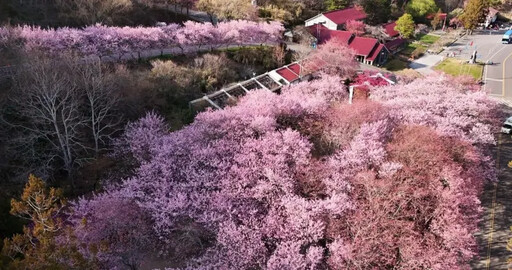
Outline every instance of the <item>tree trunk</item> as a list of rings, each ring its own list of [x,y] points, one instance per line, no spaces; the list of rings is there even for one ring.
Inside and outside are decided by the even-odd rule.
[[[73,171],[69,171],[68,173],[67,171],[67,179],[71,185],[71,193],[74,194],[75,194],[76,188],[75,178],[73,173],[71,172]]]

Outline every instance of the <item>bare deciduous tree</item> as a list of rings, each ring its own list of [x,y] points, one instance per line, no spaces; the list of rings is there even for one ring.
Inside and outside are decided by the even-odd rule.
[[[84,149],[81,130],[85,124],[86,117],[80,112],[81,106],[79,89],[64,72],[65,68],[60,67],[65,64],[46,59],[38,59],[37,61],[33,61],[28,65],[22,65],[14,80],[13,94],[9,98],[14,113],[21,118],[15,119],[16,115],[12,115],[6,122],[10,126],[18,129],[23,136],[18,139],[18,143],[25,144],[25,149],[32,147],[39,142],[43,148],[38,151],[38,155],[43,155],[45,160],[50,161],[61,160],[63,169],[70,175],[73,171],[75,165],[80,162],[79,155]]]
[[[86,102],[87,125],[90,130],[94,144],[93,149],[96,157],[98,156],[103,147],[107,145],[110,140],[112,135],[117,131],[119,131],[118,127],[122,120],[121,117],[114,113],[115,108],[119,100],[117,93],[115,93],[115,87],[110,78],[103,72],[101,64],[98,60],[81,65],[76,65],[76,70],[77,80],[80,84],[80,88],[84,90]]]
[[[59,169],[65,171],[73,188],[73,174],[75,170],[93,157],[90,153],[94,151],[94,158],[108,143],[108,139],[116,129],[121,120],[114,110],[118,100],[111,80],[104,74],[100,63],[87,63],[69,58],[53,59],[39,58],[19,66],[19,70],[13,78],[14,84],[12,91],[2,111],[2,122],[9,130],[7,134],[17,134],[9,139],[11,153],[23,162],[23,167],[28,167],[32,171],[44,171],[47,175],[51,175],[52,170]]]

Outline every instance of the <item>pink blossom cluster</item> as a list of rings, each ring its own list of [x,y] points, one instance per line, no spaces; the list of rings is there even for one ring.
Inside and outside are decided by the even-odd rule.
[[[361,85],[365,84],[371,86],[387,86],[391,84],[386,80],[379,76],[377,76],[377,72],[371,71],[365,71],[358,73],[352,80],[352,84],[355,85]],[[391,74],[382,74],[382,76],[390,80],[392,80],[393,79]]]
[[[364,22],[360,21],[352,20],[350,20],[346,22],[345,27],[347,31],[356,35],[356,36],[360,36],[364,34],[365,32],[366,26]]]
[[[0,50],[7,48],[9,49],[12,46],[14,46],[20,42],[20,30],[17,28],[4,27],[0,27]]]
[[[184,220],[212,236],[206,241],[196,240],[199,249],[194,257],[183,258],[187,269],[467,269],[468,263],[476,253],[474,236],[481,211],[478,197],[486,180],[495,180],[491,161],[481,147],[492,142],[491,128],[496,107],[483,93],[457,84],[447,78],[419,79],[410,84],[376,88],[372,90],[372,100],[348,104],[346,87],[338,76],[324,74],[318,79],[284,88],[279,96],[267,91],[253,91],[239,101],[237,105],[220,110],[200,113],[192,124],[178,131],[168,132],[164,119],[152,113],[129,126],[118,147],[125,156],[130,156],[137,164],[132,176],[124,179],[120,187],[110,188],[110,192],[151,218],[152,232],[140,229],[140,237],[156,234],[164,246],[169,247],[182,232]],[[81,200],[74,205],[73,223],[80,236],[87,243],[99,241],[110,226],[125,228],[126,218],[101,207],[113,204],[110,196],[98,196],[89,200]],[[113,248],[124,243],[111,236]],[[82,217],[89,218],[86,226],[79,225]]]
[[[0,28],[0,44],[5,44],[11,37],[11,32],[9,28]]]
[[[306,72],[315,72],[320,71],[326,74],[343,76],[346,78],[350,78],[355,72],[358,67],[356,60],[356,52],[350,48],[341,40],[337,38],[333,38],[318,47],[319,48],[310,54],[302,63]]]
[[[146,256],[152,256],[152,252],[158,252],[157,248],[154,244],[158,239],[152,228],[151,217],[148,212],[144,211],[130,198],[123,197],[123,193],[116,191],[108,191],[89,199],[81,198],[77,201],[72,203],[72,206],[76,215],[72,215],[70,219],[74,224],[73,236],[80,243],[79,247],[81,252],[87,257],[97,259],[110,269],[124,269],[123,265],[128,267],[137,269]],[[62,242],[66,239],[58,239]]]
[[[40,27],[24,26],[13,28],[19,33],[19,37],[24,41],[24,48],[28,51],[38,51],[50,54],[69,52],[85,56],[102,56],[115,55],[120,56],[130,53],[138,53],[150,50],[159,50],[177,47],[181,48],[184,52],[207,45],[214,47],[241,44],[259,44],[268,42],[273,43],[280,41],[283,27],[279,22],[256,22],[240,20],[236,21],[220,22],[215,26],[209,23],[200,23],[189,21],[181,25],[173,24],[163,27],[110,27],[102,25],[89,26],[82,29],[72,28],[44,29]],[[7,32],[8,28],[0,28],[0,40],[5,36],[2,32]]]
[[[465,77],[454,77],[440,75],[438,76],[431,76],[424,79],[414,81],[406,85],[390,86],[378,88],[374,88],[371,94],[372,99],[383,103],[392,109],[391,114],[393,118],[401,120],[408,124],[429,126],[437,130],[440,134],[448,136],[455,136],[472,143],[494,143],[493,133],[499,125],[491,120],[497,116],[492,113],[497,111],[497,105],[488,98],[485,92],[481,91],[474,81],[469,80]],[[413,89],[405,92],[404,88]],[[446,91],[447,86],[452,91]]]

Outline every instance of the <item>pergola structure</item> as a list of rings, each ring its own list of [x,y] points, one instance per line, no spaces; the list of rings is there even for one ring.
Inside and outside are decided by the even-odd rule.
[[[303,69],[300,63],[296,62],[291,64],[255,77],[250,79],[222,89],[198,99],[191,101],[189,104],[192,109],[199,111],[209,107],[216,109],[221,109],[229,105],[236,103],[237,99],[249,92],[258,89],[262,89],[273,92],[278,92],[283,86],[300,81],[307,77],[300,74]],[[286,74],[282,72],[286,70]]]

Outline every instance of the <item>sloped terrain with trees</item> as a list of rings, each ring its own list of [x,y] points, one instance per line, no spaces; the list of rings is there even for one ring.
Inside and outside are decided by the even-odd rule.
[[[73,229],[80,241],[88,246],[107,245],[102,251],[84,254],[98,259],[107,267],[115,266],[127,254],[135,251],[122,241],[152,243],[144,251],[157,250],[166,255],[174,267],[229,269],[278,269],[284,267],[291,269],[465,269],[477,250],[474,236],[481,211],[478,197],[485,181],[496,181],[491,160],[484,147],[495,142],[491,133],[497,114],[496,106],[475,85],[447,77],[418,79],[408,84],[373,88],[370,100],[347,104],[347,91],[337,76],[323,75],[316,80],[291,86],[278,95],[264,91],[256,91],[243,98],[237,106],[199,114],[193,124],[170,134],[162,118],[152,113],[128,126],[124,135],[117,143],[118,154],[137,167],[132,175],[105,193],[75,203],[72,208]],[[138,234],[123,234],[126,238],[118,239],[118,232],[126,229],[125,218],[137,217]],[[114,211],[103,209],[107,204],[126,211]]]

